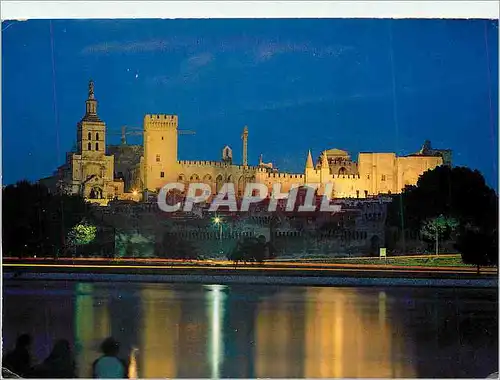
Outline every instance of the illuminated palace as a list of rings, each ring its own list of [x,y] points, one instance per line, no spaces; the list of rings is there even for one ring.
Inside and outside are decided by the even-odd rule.
[[[184,161],[178,159],[178,115],[147,114],[142,125],[143,145],[126,145],[122,138],[122,145],[106,145],[106,123],[99,118],[97,110],[98,103],[94,94],[94,83],[90,80],[85,114],[77,126],[77,145],[75,151],[67,153],[66,162],[51,176],[40,181],[52,188],[57,188],[73,194],[80,194],[91,202],[105,205],[112,199],[141,200],[144,193],[157,193],[166,182],[202,182],[211,186],[212,193],[216,193],[224,183],[233,183],[238,195],[242,195],[246,183],[253,182],[262,183],[272,189],[273,184],[280,183],[282,192],[289,191],[292,186],[310,183],[333,184],[333,198],[365,198],[378,195],[399,193],[407,185],[415,185],[421,173],[440,165],[451,165],[451,151],[432,149],[429,142],[425,143],[420,151],[412,155],[400,157],[393,153],[360,152],[356,163],[345,150],[331,149],[323,151],[316,160],[308,151],[304,173],[287,173],[278,171],[271,163],[263,163],[261,157],[257,166],[248,165],[247,152],[249,132],[247,126],[242,131],[243,163],[233,163],[231,147],[225,146],[222,150],[221,161]]]

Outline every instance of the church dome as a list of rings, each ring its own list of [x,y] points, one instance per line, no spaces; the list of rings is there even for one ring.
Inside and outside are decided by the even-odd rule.
[[[327,157],[349,157],[349,156],[348,152],[338,149],[334,148],[332,149],[326,150],[326,153]]]

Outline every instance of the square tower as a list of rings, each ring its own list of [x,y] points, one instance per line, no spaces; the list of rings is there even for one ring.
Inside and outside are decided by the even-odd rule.
[[[154,115],[146,115],[144,118],[144,183],[146,189],[152,191],[157,190],[163,186],[168,182],[175,182],[177,179],[177,149],[178,143],[177,139],[178,115],[172,115],[156,114]]]

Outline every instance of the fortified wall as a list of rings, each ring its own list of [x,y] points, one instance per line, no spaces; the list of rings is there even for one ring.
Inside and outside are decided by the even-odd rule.
[[[339,149],[324,150],[315,161],[309,151],[303,173],[280,172],[272,163],[263,163],[261,154],[258,166],[248,165],[247,152],[251,137],[249,129],[245,126],[242,133],[242,163],[233,163],[232,150],[227,144],[222,149],[221,161],[193,160],[180,160],[178,153],[179,118],[172,114],[146,114],[143,119],[143,146],[106,146],[106,125],[97,114],[97,101],[94,95],[94,83],[90,81],[84,116],[77,125],[77,151],[67,155],[67,162],[54,173],[53,178],[42,179],[56,191],[62,190],[81,195],[93,203],[104,205],[111,199],[149,200],[151,194],[157,194],[165,184],[175,182],[203,182],[209,184],[214,194],[226,183],[233,183],[238,196],[243,195],[246,184],[252,182],[264,183],[270,191],[274,184],[281,184],[281,192],[289,192],[292,187],[315,183],[322,185],[333,184],[333,190],[331,196],[335,198],[355,198],[364,199],[379,195],[400,193],[405,186],[416,184],[421,174],[440,165],[451,165],[451,150],[432,149],[428,140],[418,153],[398,158],[395,153],[360,152],[356,163],[347,152]]]
[[[387,201],[369,199],[343,203],[342,211],[335,213],[303,213],[279,214],[262,211],[257,207],[248,213],[238,214],[219,213],[222,219],[222,229],[212,221],[214,214],[204,210],[200,213],[186,213],[168,214],[161,211],[155,203],[135,203],[111,202],[109,207],[96,209],[96,213],[102,224],[116,230],[116,248],[118,256],[149,257],[157,256],[158,243],[164,241],[166,235],[188,242],[204,257],[221,258],[234,248],[240,238],[263,235],[272,242],[281,257],[346,256],[365,256],[378,254],[378,248],[385,244],[385,225]]]

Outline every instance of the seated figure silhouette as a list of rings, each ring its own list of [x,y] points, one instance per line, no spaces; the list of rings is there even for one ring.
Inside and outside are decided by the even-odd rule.
[[[120,344],[113,337],[109,337],[103,341],[101,345],[102,356],[97,359],[93,364],[93,378],[110,379],[123,379],[128,377],[127,371],[128,365],[122,360],[118,358],[118,356],[120,349]]]
[[[29,334],[21,334],[17,339],[15,348],[4,356],[2,362],[2,366],[6,368],[16,374],[22,377],[26,377],[30,371],[31,365],[31,359],[30,350],[32,339]]]
[[[63,339],[56,342],[49,356],[39,365],[35,367],[32,376],[36,378],[54,378],[52,379],[61,378],[76,378],[76,366],[69,342]]]

